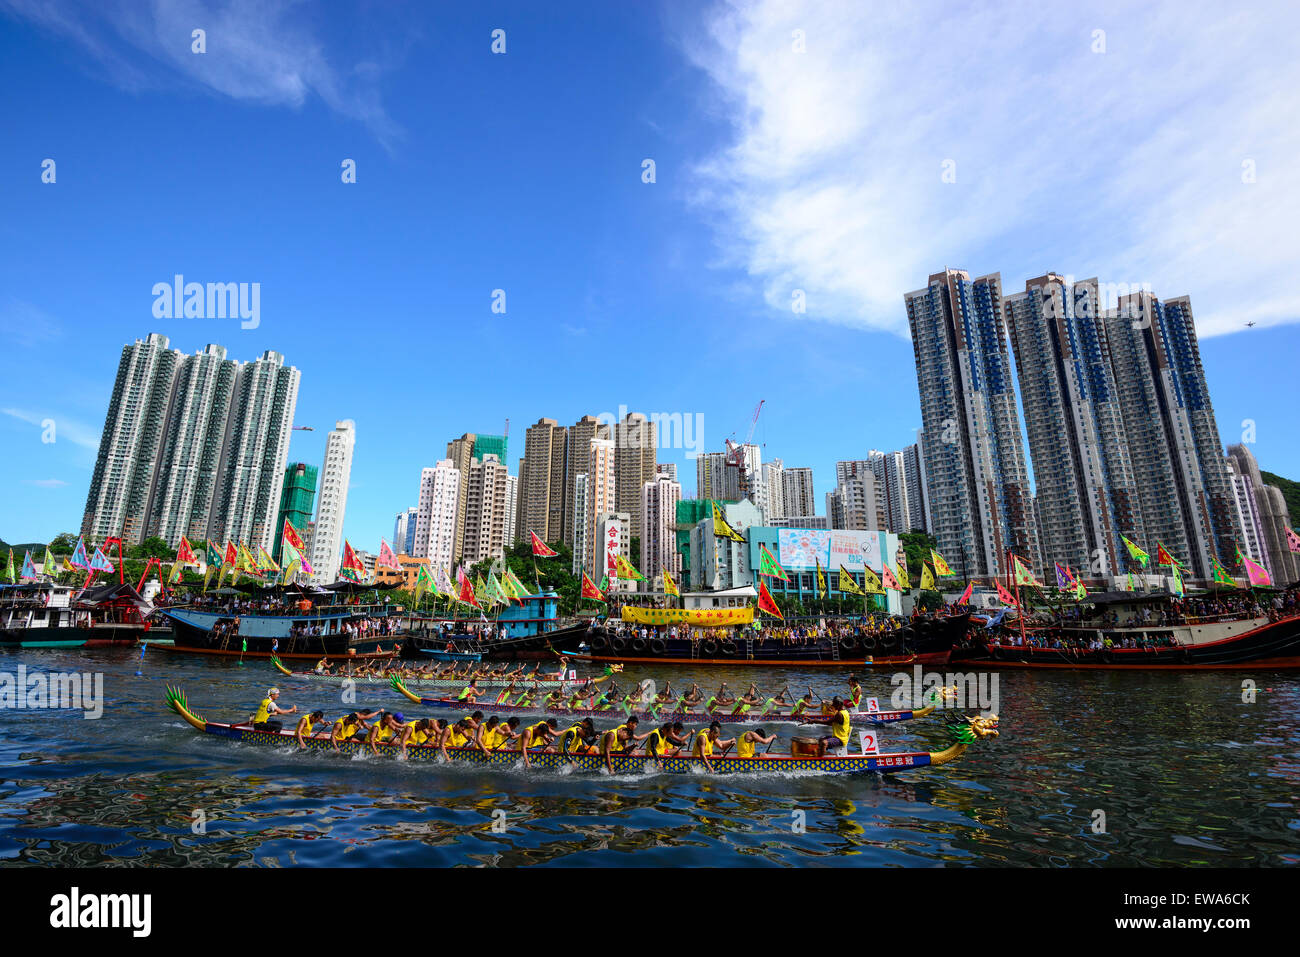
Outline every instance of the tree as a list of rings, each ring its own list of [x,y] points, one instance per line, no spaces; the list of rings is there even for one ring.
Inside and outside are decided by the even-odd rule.
[[[930,560],[930,552],[938,546],[936,540],[926,532],[915,530],[911,532],[899,534],[900,543],[904,549],[909,575],[914,581],[919,581],[922,563]]]
[[[157,558],[167,560],[175,560],[176,552],[168,547],[165,540],[157,536],[151,536],[139,544],[127,550],[124,555],[132,559],[140,559]]]
[[[78,537],[75,533],[68,532],[64,532],[57,535],[49,544],[50,551],[54,554],[72,554],[75,549]]]

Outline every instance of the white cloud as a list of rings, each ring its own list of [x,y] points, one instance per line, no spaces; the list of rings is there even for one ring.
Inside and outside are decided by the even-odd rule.
[[[24,484],[44,488],[59,488],[67,486],[68,482],[58,479],[50,478],[52,479],[30,479],[24,480]]]
[[[335,112],[365,124],[386,148],[402,136],[383,106],[377,83],[382,71],[376,62],[362,61],[345,68],[332,61],[306,17],[303,5],[282,0],[231,0],[223,5],[194,0],[153,0],[150,4],[119,0],[0,0],[0,8],[78,43],[105,68],[111,81],[132,91],[166,85],[152,78],[149,62],[140,60],[141,53],[222,95],[267,105],[300,108],[312,93]],[[193,53],[191,35],[196,28],[206,31],[206,53]]]
[[[56,442],[65,440],[94,451],[98,450],[101,433],[80,422],[57,414],[44,415],[22,409],[12,408],[0,408],[0,413],[44,430],[46,420],[52,420],[55,428],[54,436]]]
[[[907,333],[901,296],[946,266],[1002,274],[1008,292],[1049,269],[1116,282],[1148,282],[1159,296],[1190,295],[1202,336],[1234,331],[1250,318],[1262,326],[1300,320],[1300,292],[1291,279],[1300,209],[1300,124],[1294,123],[1300,64],[1291,46],[1300,18],[1294,6],[1277,2],[1245,10],[1187,1],[1125,10],[1111,5],[907,5],[737,0],[712,9],[703,32],[682,31],[685,53],[710,79],[713,105],[731,126],[727,143],[697,164],[693,201],[715,222],[726,263],[748,270],[772,308],[789,313],[793,289],[807,291],[807,317]],[[1258,181],[1242,183],[1242,162],[1254,159]],[[944,160],[955,161],[956,183],[941,181]],[[1092,52],[1097,29],[1105,29],[1106,53]],[[794,30],[804,31],[806,53],[792,50]]]
[[[31,304],[10,298],[0,310],[0,332],[9,344],[26,347],[40,345],[60,338],[63,332],[61,324],[53,317]]]

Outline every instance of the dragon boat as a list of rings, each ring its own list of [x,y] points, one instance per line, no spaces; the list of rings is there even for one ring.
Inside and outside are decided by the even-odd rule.
[[[326,674],[313,671],[292,671],[277,657],[272,657],[271,662],[274,668],[285,677],[306,680],[336,681],[351,680],[357,683],[388,684],[393,676],[385,675]],[[463,689],[470,679],[466,676],[448,677],[418,677],[403,674],[402,679],[405,683],[431,688]],[[562,680],[555,677],[521,678],[517,676],[514,680],[517,684],[532,685],[535,681],[538,687],[545,690],[552,690],[578,686],[585,683],[588,679]],[[498,689],[507,687],[512,679],[479,677],[477,682],[482,689]],[[597,683],[607,680],[611,674],[622,670],[619,666],[603,675],[593,676],[590,680]]]
[[[722,755],[709,758],[713,774],[750,774],[802,772],[845,774],[873,772],[893,773],[929,766],[940,766],[957,760],[978,740],[998,736],[997,717],[957,716],[945,727],[952,741],[945,750],[817,756],[762,754],[746,758]],[[298,749],[294,731],[258,731],[250,725],[210,722],[192,710],[181,688],[166,688],[166,705],[198,732],[250,744]],[[614,774],[639,774],[657,770],[669,773],[711,773],[703,759],[687,755],[655,757],[622,754],[609,756]],[[604,767],[605,756],[596,753],[570,754],[530,748],[528,756],[531,767],[543,770],[571,769],[598,772]],[[451,762],[512,769],[523,761],[520,750],[503,749],[485,752],[471,747],[449,747],[445,750]],[[411,745],[406,749],[409,760],[438,762],[442,756],[439,747],[427,745]],[[304,739],[308,750],[329,752],[335,749],[328,735],[318,734]],[[364,742],[341,742],[337,750],[346,757],[373,746]],[[400,758],[401,746],[386,743],[375,745],[377,755]]]
[[[628,710],[618,707],[603,710],[588,708],[548,707],[541,703],[529,705],[513,705],[480,701],[472,705],[451,697],[427,697],[415,694],[396,675],[391,680],[391,687],[412,702],[430,708],[463,712],[474,709],[500,715],[551,715],[572,719],[609,717],[614,718],[636,716],[639,721],[656,724],[672,720],[716,722],[725,725],[791,724],[798,725],[830,724],[834,716],[833,712],[807,712],[797,716],[775,714],[677,711],[669,710]],[[923,717],[932,713],[937,706],[930,704],[921,709],[888,711],[850,711],[853,722],[881,725]]]

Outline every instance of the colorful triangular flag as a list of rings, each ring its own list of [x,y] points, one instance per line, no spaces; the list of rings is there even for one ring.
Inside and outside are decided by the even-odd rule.
[[[186,565],[197,565],[198,561],[197,557],[194,553],[192,547],[185,536],[182,535],[178,549],[176,561]]]
[[[603,602],[607,600],[603,590],[597,587],[591,580],[584,571],[582,573],[580,598]]]
[[[1149,560],[1149,555],[1126,537],[1121,535],[1121,540],[1126,547],[1131,558],[1136,561],[1143,567],[1147,567]]]
[[[765,544],[760,544],[760,557],[758,573],[776,578],[788,582],[788,575],[778,561],[767,548]]]
[[[855,577],[841,564],[838,575],[837,588],[841,593],[860,595],[865,595],[863,588],[856,581]]]
[[[936,551],[931,549],[931,560],[936,574],[941,577],[952,576],[953,573],[945,559]]]
[[[558,556],[558,552],[552,549],[535,534],[537,533],[530,531],[533,556],[546,558]]]
[[[713,532],[716,537],[724,537],[742,544],[746,542],[745,538],[727,523],[717,502],[711,502],[713,523]]]
[[[38,577],[36,570],[31,557],[30,551],[27,551],[19,574],[21,579],[34,579]],[[97,550],[96,554],[97,558],[100,554]],[[111,567],[106,570],[112,571]]]
[[[920,589],[924,591],[929,590],[934,590],[936,583],[935,577],[928,564],[922,562],[922,568],[920,584]]]
[[[381,548],[376,562],[376,566],[401,571],[401,566],[393,549],[385,539],[381,538]]]
[[[680,597],[680,590],[668,570],[664,569],[663,573],[664,587],[665,594]]]
[[[615,577],[621,579],[644,581],[645,577],[631,564],[629,560],[620,554],[616,554],[614,558],[614,563]]]
[[[783,620],[783,617],[772,596],[768,590],[765,583],[760,578],[758,597],[758,609],[763,612]]]
[[[816,566],[816,577],[815,581],[816,587],[816,593],[818,598],[824,600],[828,598],[828,592],[826,576],[820,562],[819,558],[815,558]]]

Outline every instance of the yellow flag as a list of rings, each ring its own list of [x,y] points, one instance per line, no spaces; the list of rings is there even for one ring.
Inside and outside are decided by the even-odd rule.
[[[816,561],[816,579],[817,597],[825,600],[828,596],[827,583],[825,575],[818,558]]]
[[[725,520],[721,510],[716,502],[712,502],[713,530],[715,537],[723,537],[744,544],[747,540],[732,528]]]
[[[921,590],[935,590],[935,578],[928,564],[923,563],[920,585]]]
[[[664,585],[665,594],[680,597],[680,592],[670,573],[665,569],[663,573]]]
[[[865,584],[864,591],[869,594],[884,594],[885,590],[879,577],[872,569],[864,565],[864,572]]]
[[[931,557],[935,572],[938,576],[951,576],[953,573],[944,558],[936,551],[931,549]]]
[[[850,594],[861,595],[865,594],[861,586],[857,584],[855,579],[851,573],[841,564],[839,571],[838,580],[838,588],[841,592]]]
[[[902,590],[910,590],[910,579],[905,559],[897,562],[896,565],[898,574],[897,576],[898,584]]]

